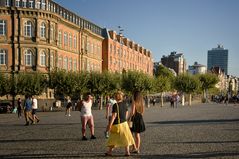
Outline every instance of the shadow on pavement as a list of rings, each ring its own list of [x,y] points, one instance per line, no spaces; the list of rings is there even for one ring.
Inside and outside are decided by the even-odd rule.
[[[177,124],[211,124],[209,123],[217,124],[221,124],[231,122],[239,122],[239,119],[216,119],[214,120],[186,120],[170,121],[162,121],[152,122],[148,122],[148,124],[158,124],[162,125]]]
[[[134,158],[153,159],[174,159],[193,158],[208,158],[215,157],[213,158],[230,157],[235,157],[239,156],[239,152],[214,152],[210,153],[206,152],[197,152],[199,153],[180,154],[172,154],[152,155],[149,154],[145,155],[144,154],[138,155],[132,155],[129,157],[125,157],[122,155],[114,155],[109,157],[105,157],[103,153],[90,153],[70,154],[21,154],[5,155],[0,155],[0,159],[24,158],[24,159],[29,158]]]
[[[140,158],[149,159],[147,158],[154,159],[175,159],[192,158],[209,158],[213,157],[217,158],[226,157],[234,157],[239,156],[239,152],[214,152],[210,153],[204,152],[197,152],[199,153],[182,154],[172,154],[156,155],[140,155],[136,157],[135,155],[135,158]]]

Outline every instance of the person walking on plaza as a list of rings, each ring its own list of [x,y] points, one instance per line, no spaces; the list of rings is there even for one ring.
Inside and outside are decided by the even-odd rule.
[[[65,116],[71,116],[71,115],[70,111],[72,107],[72,103],[70,99],[70,97],[69,97],[67,102],[66,109]]]
[[[114,148],[120,147],[124,147],[125,149],[125,156],[130,156],[129,146],[134,145],[135,143],[131,132],[127,122],[128,110],[127,106],[125,102],[123,102],[123,93],[120,91],[118,91],[115,96],[117,103],[114,104],[112,110],[112,117],[110,122],[107,127],[107,131],[110,131],[109,137],[107,143],[108,151],[104,154],[107,156],[112,156],[112,152]],[[118,125],[119,131],[113,131],[113,129],[117,128]]]
[[[92,108],[93,101],[92,103],[92,101],[93,97],[88,93],[81,102],[79,110],[81,111],[81,115],[82,131],[82,140],[87,140],[86,135],[86,126],[88,122],[90,128],[91,138],[89,139],[96,139],[96,137],[94,135],[94,121],[91,108]]]
[[[31,124],[35,124],[35,121],[37,121],[37,123],[40,121],[38,116],[36,114],[38,108],[38,104],[37,100],[35,96],[33,96],[32,101],[32,111],[33,123]]]
[[[112,116],[112,109],[113,105],[117,102],[111,97],[110,99],[110,96],[107,96],[106,99],[106,118],[108,121],[108,122],[107,126],[111,120]],[[105,133],[105,137],[108,138],[109,137],[109,133],[106,129]]]
[[[25,126],[28,126],[29,125],[29,121],[30,119],[32,123],[33,122],[32,113],[31,114],[32,106],[32,101],[30,97],[31,96],[28,96],[25,102],[24,109],[24,113],[26,122]]]
[[[17,105],[18,105],[17,110],[18,114],[18,118],[21,118],[22,108],[22,103],[21,98],[18,98]]]
[[[141,142],[140,133],[145,131],[145,126],[143,118],[144,108],[144,102],[143,97],[139,91],[136,91],[133,96],[132,108],[131,113],[131,118],[130,118],[133,123],[132,126],[131,131],[134,133],[135,137],[135,143],[133,151],[133,153],[139,153],[140,151],[140,146]]]

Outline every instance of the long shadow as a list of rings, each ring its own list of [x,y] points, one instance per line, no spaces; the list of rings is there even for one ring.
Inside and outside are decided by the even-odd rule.
[[[217,158],[226,157],[235,157],[239,156],[239,152],[196,152],[198,153],[179,154],[173,154],[151,155],[150,154],[144,155],[145,154],[137,155],[131,155],[130,159],[131,158],[135,158],[152,159],[176,159],[195,158],[208,158],[213,157]],[[49,154],[51,153],[45,154],[18,154],[4,155],[0,155],[0,158],[3,159],[9,159],[16,158],[20,159],[33,158],[103,158],[105,154],[101,153],[92,153],[94,152],[87,153],[83,152],[79,154]],[[125,157],[122,155],[113,155],[113,156],[109,158],[118,158]]]
[[[239,140],[235,141],[184,141],[180,142],[182,141],[178,142],[154,142],[154,144],[219,144],[234,143],[239,143]]]
[[[149,122],[146,123],[150,124],[156,124],[163,125],[178,124],[211,124],[209,123],[218,124],[231,123],[235,122],[239,122],[239,119],[216,119],[214,120],[185,120],[169,121],[163,121]]]
[[[147,158],[154,159],[180,159],[191,158],[189,159],[194,158],[209,158],[213,157],[215,158],[230,157],[234,157],[238,156],[239,158],[239,152],[200,152],[196,153],[182,154],[172,154],[156,155],[140,155],[135,158],[140,158],[149,159]]]
[[[77,141],[81,140],[80,137],[78,138],[69,138],[55,139],[29,139],[15,140],[0,140],[0,143],[12,143],[27,142],[43,142],[58,141]]]

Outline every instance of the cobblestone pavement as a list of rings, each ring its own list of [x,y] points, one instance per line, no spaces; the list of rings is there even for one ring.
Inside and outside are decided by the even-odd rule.
[[[239,106],[231,105],[227,106],[218,104],[197,104],[192,106],[179,106],[179,108],[170,108],[169,106],[161,107],[157,106],[147,108],[144,117],[146,125],[146,132],[142,133],[142,139],[141,154],[133,155],[127,158],[154,158],[165,159],[188,158],[239,158]],[[0,158],[105,158],[104,153],[107,149],[105,145],[106,141],[104,137],[104,132],[107,120],[104,117],[105,110],[93,110],[95,122],[95,130],[96,140],[81,141],[81,134],[80,115],[78,111],[73,111],[71,117],[65,117],[63,112],[39,112],[38,115],[41,119],[39,123],[35,125],[25,126],[24,118],[18,119],[16,114],[0,114]],[[124,148],[115,150],[113,158],[124,158]],[[87,129],[87,134],[89,139],[89,129]]]

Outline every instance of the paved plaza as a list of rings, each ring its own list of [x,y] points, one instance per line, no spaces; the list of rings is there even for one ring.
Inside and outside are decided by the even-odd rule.
[[[213,104],[196,104],[192,106],[179,106],[179,108],[170,108],[169,106],[161,107],[157,105],[146,109],[144,116],[146,127],[146,132],[142,133],[142,144],[140,154],[132,154],[129,158],[154,158],[165,159],[188,158],[239,158],[239,105],[230,105],[226,106],[222,104]],[[0,114],[0,158],[90,158],[105,158],[104,153],[107,149],[105,145],[106,141],[104,134],[105,127],[107,122],[105,118],[105,110],[93,110],[95,121],[95,131],[96,140],[81,141],[81,134],[80,113],[74,110],[71,117],[65,117],[64,112],[39,112],[40,121],[37,125],[24,126],[25,123],[24,118],[17,119],[17,114]],[[115,150],[113,158],[124,158],[124,148]],[[88,139],[90,135],[88,128],[87,130]]]

